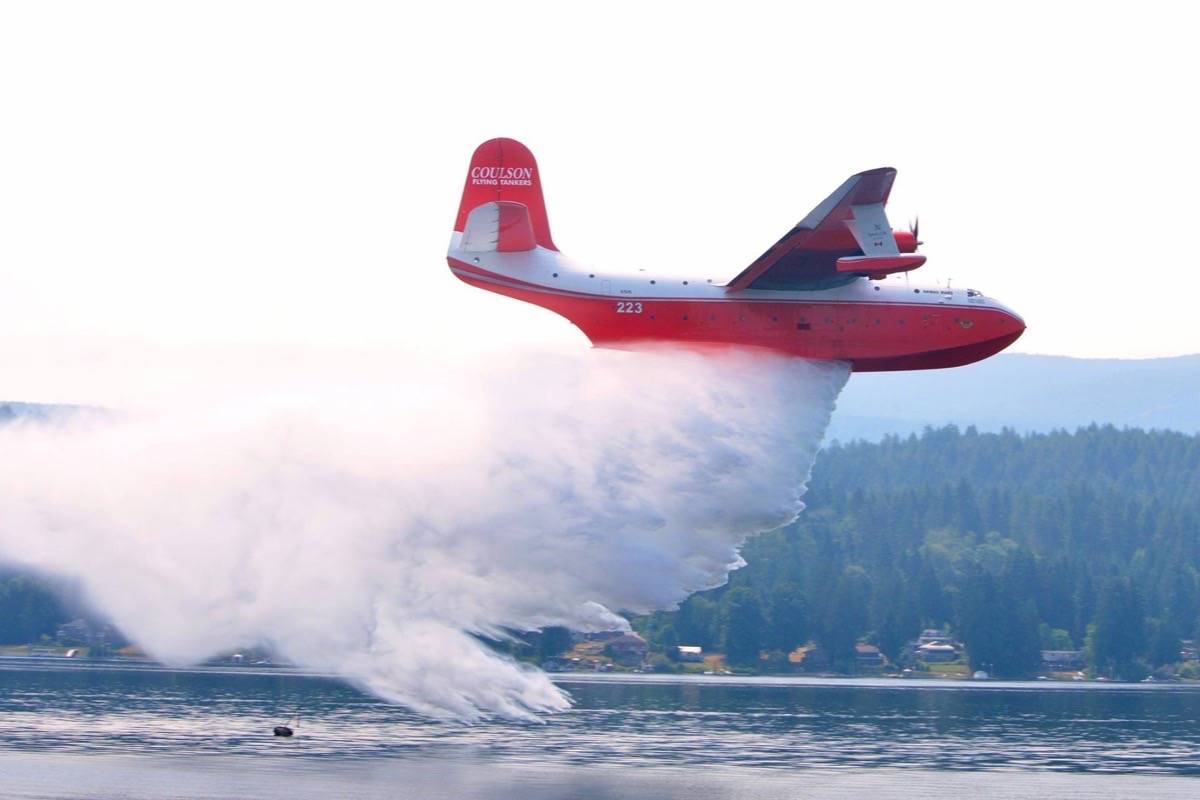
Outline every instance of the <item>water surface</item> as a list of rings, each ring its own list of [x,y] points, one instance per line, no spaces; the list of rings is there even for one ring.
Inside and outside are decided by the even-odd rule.
[[[929,792],[954,792],[971,785],[997,797],[1184,797],[1200,790],[1200,691],[1180,686],[967,683],[887,680],[853,681],[636,676],[559,676],[576,707],[541,724],[494,721],[473,725],[430,721],[362,694],[338,681],[286,672],[244,674],[100,669],[32,670],[0,668],[0,764],[6,797],[218,797],[252,793],[257,797],[505,797],[518,787],[525,797],[575,797],[775,797],[911,796],[915,780]],[[270,735],[273,726],[299,713],[297,736],[285,740]]]

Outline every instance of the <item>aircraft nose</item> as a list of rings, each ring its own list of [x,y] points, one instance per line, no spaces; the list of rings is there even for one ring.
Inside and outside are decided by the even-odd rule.
[[[1021,337],[1026,329],[1026,325],[1024,319],[1018,314],[1005,306],[998,304],[1002,319],[1000,325],[1001,333],[998,338],[1003,340],[1007,346]]]
[[[1009,325],[1011,328],[1011,333],[1015,338],[1020,336],[1026,329],[1026,324],[1023,318],[1018,314],[1007,308],[1004,311],[1007,316]]]

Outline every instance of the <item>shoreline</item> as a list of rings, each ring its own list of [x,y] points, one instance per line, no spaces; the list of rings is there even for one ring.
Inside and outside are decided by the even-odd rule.
[[[889,676],[776,675],[708,675],[692,673],[559,672],[546,674],[555,685],[586,684],[756,686],[780,686],[879,689],[1070,691],[1200,691],[1199,682],[1140,682],[1051,680],[1027,680],[1017,681]],[[342,681],[341,676],[290,665],[276,664],[259,666],[217,665],[172,666],[146,659],[72,659],[56,656],[32,656],[0,655],[0,671],[57,672],[114,672],[168,674],[204,674],[270,677],[295,677]]]

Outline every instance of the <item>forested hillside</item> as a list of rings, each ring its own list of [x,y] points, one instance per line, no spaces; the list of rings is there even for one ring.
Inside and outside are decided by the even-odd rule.
[[[57,594],[61,587],[47,580],[31,575],[0,568],[0,645],[35,643],[43,636],[53,636],[59,626],[71,618]]]
[[[1086,649],[1096,671],[1128,677],[1179,658],[1179,639],[1195,635],[1200,611],[1200,436],[1098,427],[1039,435],[985,434],[948,427],[917,436],[831,447],[818,456],[804,514],[791,527],[752,539],[742,552],[749,565],[733,574],[726,587],[692,596],[678,611],[637,619],[637,625],[656,645],[695,644],[725,652],[732,662],[755,662],[762,651],[787,651],[811,639],[821,644],[844,670],[852,667],[856,641],[874,642],[893,660],[923,627],[949,626],[966,644],[972,663],[1000,675],[1024,675],[1036,670],[1042,649]]]

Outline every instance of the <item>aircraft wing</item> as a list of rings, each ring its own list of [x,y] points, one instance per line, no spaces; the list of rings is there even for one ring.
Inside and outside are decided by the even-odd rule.
[[[749,289],[792,289],[821,288],[823,283],[833,281],[852,270],[845,264],[839,269],[839,259],[862,257],[889,262],[900,255],[896,241],[884,211],[896,174],[894,168],[878,168],[853,175],[786,234],[727,285],[728,290]]]

